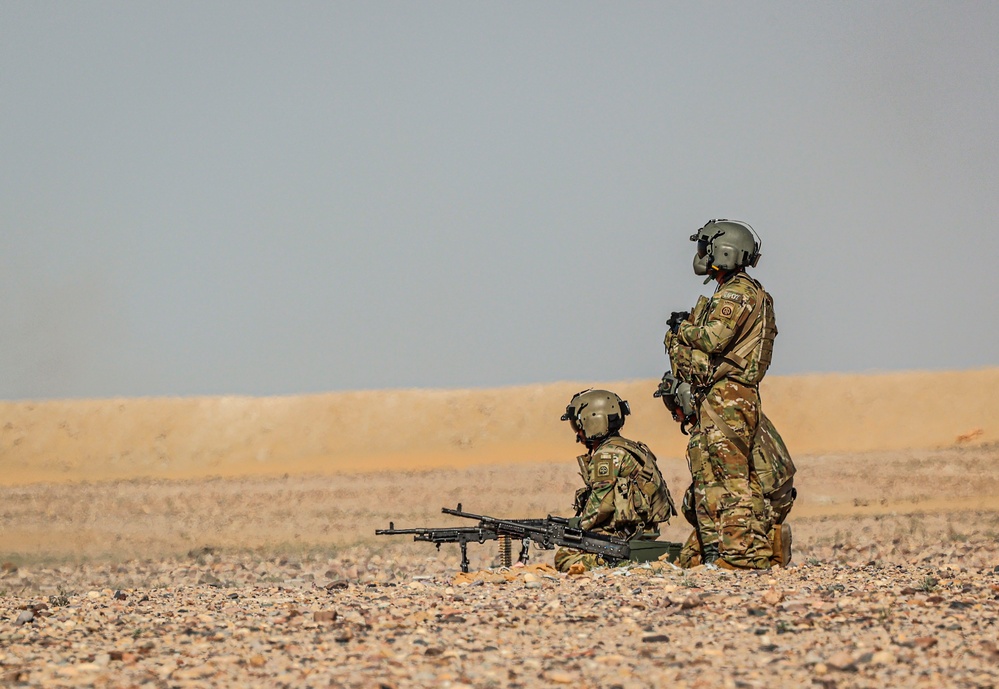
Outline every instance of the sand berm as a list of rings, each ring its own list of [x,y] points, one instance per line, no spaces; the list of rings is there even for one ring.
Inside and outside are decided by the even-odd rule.
[[[282,397],[151,398],[0,403],[0,485],[83,480],[93,481],[142,477],[185,478],[425,469],[571,460],[574,451],[569,430],[558,418],[573,393],[587,387],[607,387],[629,400],[634,412],[627,422],[627,435],[647,442],[660,458],[682,458],[686,441],[668,417],[660,401],[652,398],[657,380],[604,383],[575,382],[479,390],[410,390],[355,392]],[[977,444],[999,441],[999,368],[964,371],[770,377],[761,386],[765,409],[796,456],[948,447],[962,440]]]

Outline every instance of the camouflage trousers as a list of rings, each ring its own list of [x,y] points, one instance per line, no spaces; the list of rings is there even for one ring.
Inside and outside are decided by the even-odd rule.
[[[561,547],[556,550],[554,558],[554,566],[560,572],[568,572],[570,567],[575,564],[580,564],[587,570],[605,566],[613,566],[617,564],[626,564],[630,560],[624,560],[619,563],[615,560],[606,560],[599,555],[585,552],[576,549]],[[661,532],[657,529],[646,529],[630,540],[641,540],[654,541],[659,538]],[[621,538],[628,538],[624,534],[611,532],[597,528],[594,532]]]
[[[581,564],[587,570],[608,565],[601,556],[569,548],[558,548],[554,556],[554,566],[560,572],[568,572],[571,566],[575,564]]]
[[[692,512],[696,520],[696,532],[699,549],[717,544],[721,559],[736,568],[765,569],[770,567],[773,553],[769,536],[773,522],[772,512],[764,498],[759,479],[751,469],[748,450],[751,446],[760,420],[760,401],[757,389],[727,379],[717,383],[709,390],[699,406],[699,422],[691,435],[687,450],[693,484]],[[685,557],[681,554],[681,566]]]

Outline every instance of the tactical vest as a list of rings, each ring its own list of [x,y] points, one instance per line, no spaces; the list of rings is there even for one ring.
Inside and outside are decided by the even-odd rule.
[[[671,517],[677,513],[674,503],[657,463],[655,456],[644,443],[633,441],[620,436],[612,436],[604,441],[600,446],[611,445],[624,449],[633,457],[641,468],[637,476],[632,477],[646,498],[650,507],[649,521],[656,523],[668,522]]]
[[[763,379],[771,363],[773,344],[777,334],[772,297],[765,291],[760,283],[743,272],[734,277],[733,281],[747,280],[757,289],[756,303],[752,311],[738,323],[736,332],[726,351],[710,358],[713,370],[710,380],[712,384],[726,377],[750,385],[756,385]]]

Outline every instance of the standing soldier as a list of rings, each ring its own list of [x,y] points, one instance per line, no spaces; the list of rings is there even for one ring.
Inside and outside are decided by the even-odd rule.
[[[577,459],[585,486],[577,491],[574,505],[579,528],[625,539],[655,540],[660,536],[659,523],[666,523],[677,511],[653,454],[645,444],[624,438],[619,433],[630,410],[628,404],[613,392],[592,389],[575,394],[561,419],[569,421],[579,442],[585,445],[588,451]],[[606,564],[599,556],[561,547],[555,554],[555,567],[564,573],[575,563],[586,569]]]
[[[688,361],[693,428],[687,450],[692,479],[688,519],[693,516],[703,564],[755,569],[770,568],[774,554],[769,537],[773,519],[764,497],[758,473],[753,471],[750,456],[761,420],[759,385],[769,366],[776,332],[772,298],[759,283],[746,273],[747,267],[755,267],[760,257],[760,241],[750,226],[740,221],[711,220],[689,239],[698,243],[693,263],[694,272],[718,283],[712,298],[701,297],[692,313],[678,312],[671,317],[665,343],[672,360]]]

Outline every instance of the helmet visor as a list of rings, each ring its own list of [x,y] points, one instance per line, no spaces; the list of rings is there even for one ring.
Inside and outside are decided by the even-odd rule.
[[[703,258],[707,255],[707,251],[709,243],[709,240],[705,237],[700,237],[697,241],[697,255],[699,258]]]

